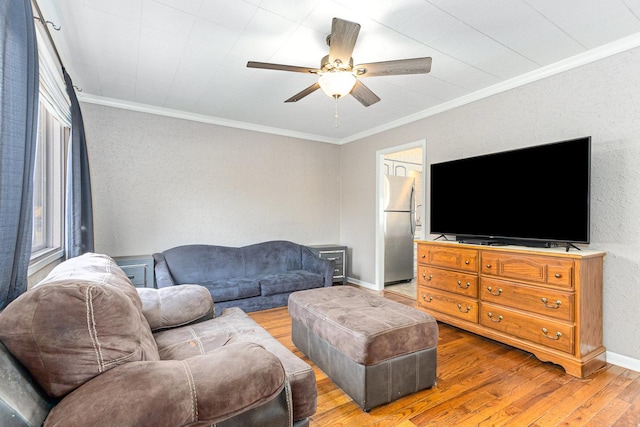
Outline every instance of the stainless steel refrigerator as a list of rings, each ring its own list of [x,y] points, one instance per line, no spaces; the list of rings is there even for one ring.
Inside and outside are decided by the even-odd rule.
[[[414,273],[414,248],[415,220],[415,179],[400,176],[384,175],[384,242],[385,246],[384,283],[412,281]]]

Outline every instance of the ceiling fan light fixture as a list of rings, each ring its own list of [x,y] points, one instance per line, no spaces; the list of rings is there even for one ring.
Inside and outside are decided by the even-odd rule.
[[[328,96],[334,98],[339,98],[350,93],[356,83],[356,77],[351,72],[343,71],[335,71],[331,72],[327,72],[321,75],[318,81],[318,83],[323,92]]]
[[[327,38],[329,53],[321,59],[319,68],[314,68],[249,61],[246,67],[286,71],[318,75],[318,80],[308,87],[283,102],[287,103],[298,101],[321,88],[326,95],[335,99],[337,108],[337,100],[341,97],[350,94],[366,108],[380,101],[377,95],[361,82],[360,78],[376,76],[389,76],[409,74],[425,74],[430,72],[432,57],[412,58],[359,64],[354,66],[352,55],[360,29],[360,24],[334,17],[332,21],[331,33]]]

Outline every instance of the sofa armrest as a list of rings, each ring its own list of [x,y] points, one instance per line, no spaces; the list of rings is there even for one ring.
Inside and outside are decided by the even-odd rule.
[[[29,427],[41,426],[51,408],[56,404],[57,400],[48,396],[36,382],[30,374],[7,349],[1,342],[0,345],[0,390],[0,426]]]
[[[59,402],[51,411],[45,422],[44,427],[63,425],[78,426],[94,426],[107,425],[124,427],[143,426],[167,427],[186,426],[193,427],[210,426],[269,403],[288,390],[285,371],[278,358],[256,343],[236,343],[220,348],[214,352],[181,360],[144,361],[127,363],[105,372],[79,387]],[[280,401],[279,415],[275,421],[268,418],[273,412],[273,405],[268,405],[269,410],[259,413],[270,421],[266,423],[260,416],[244,425],[289,425],[290,410],[285,399]]]
[[[152,331],[166,329],[207,320],[213,318],[214,306],[210,293],[205,287],[198,285],[178,285],[159,289],[149,288],[136,288],[142,302],[142,311],[150,326]]]
[[[175,283],[169,269],[165,258],[162,253],[153,253],[154,269],[156,284],[158,288],[161,288],[175,285]]]
[[[324,279],[324,287],[329,287],[333,285],[334,261],[320,258],[312,252],[307,247],[303,246],[301,247],[302,259],[302,269],[321,275]]]

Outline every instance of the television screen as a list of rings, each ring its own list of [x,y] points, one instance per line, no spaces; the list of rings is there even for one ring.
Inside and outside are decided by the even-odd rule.
[[[479,240],[536,242],[589,243],[590,223],[590,136],[572,140],[439,163],[431,165],[430,184],[430,232],[434,234],[455,235],[460,240]]]

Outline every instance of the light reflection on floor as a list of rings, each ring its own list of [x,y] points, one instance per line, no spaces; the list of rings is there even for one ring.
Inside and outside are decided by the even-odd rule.
[[[415,279],[410,282],[399,283],[397,284],[385,285],[385,291],[391,291],[399,293],[416,299],[417,290],[416,286],[416,281]]]

